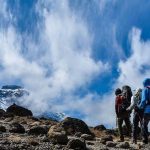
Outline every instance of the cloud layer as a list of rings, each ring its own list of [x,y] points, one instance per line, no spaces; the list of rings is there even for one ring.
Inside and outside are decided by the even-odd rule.
[[[111,18],[110,14],[112,11],[106,14],[106,10],[114,9],[119,2],[115,0],[111,1],[95,0],[93,2],[100,12],[95,15],[100,15],[104,21],[99,20],[94,22],[100,22],[97,27],[101,32],[101,33],[96,40],[97,34],[92,32],[99,31],[95,29],[91,30],[90,22],[84,18],[82,13],[73,10],[69,0],[64,0],[60,2],[59,0],[39,0],[33,8],[38,17],[33,30],[29,31],[20,32],[17,27],[18,16],[15,12],[8,9],[8,2],[1,0],[0,1],[3,4],[0,13],[1,18],[0,21],[0,71],[1,69],[0,77],[1,85],[6,84],[20,84],[30,91],[30,96],[21,101],[22,105],[26,106],[33,110],[35,114],[46,111],[61,112],[65,112],[69,115],[83,119],[90,125],[95,125],[101,123],[114,127],[115,125],[114,98],[114,89],[128,83],[133,89],[137,87],[142,87],[142,82],[144,78],[149,76],[150,72],[149,59],[150,52],[149,50],[150,44],[149,40],[145,41],[141,39],[141,29],[132,26],[132,30],[128,33],[128,40],[130,47],[127,51],[131,54],[125,57],[125,49],[119,42],[117,38],[118,32],[118,17],[115,17],[115,21],[110,21],[107,17]],[[114,68],[117,73],[117,77],[109,76],[115,78],[104,82],[101,86],[107,85],[110,80],[114,80],[114,81],[107,93],[99,94],[96,90],[94,91],[90,90],[89,87],[95,79],[103,77],[106,73],[108,74],[113,72]],[[94,46],[97,41],[105,45],[105,50],[101,46],[96,52]],[[98,55],[103,56],[107,54],[107,61],[96,56]],[[110,52],[110,44],[114,48]],[[111,8],[109,4],[113,4]],[[116,57],[118,61],[116,62]],[[111,64],[110,62],[115,62]]]
[[[27,99],[22,101],[22,104],[29,107],[36,113],[50,110],[53,111],[58,111],[57,106],[61,98],[62,103],[67,100],[80,88],[85,88],[94,78],[102,73],[108,69],[108,64],[103,64],[100,60],[96,62],[91,55],[92,50],[91,47],[92,42],[92,38],[89,33],[88,29],[83,21],[70,11],[70,9],[68,5],[68,1],[59,2],[43,1],[39,1],[36,6],[38,8],[37,10],[41,18],[38,23],[39,27],[39,33],[38,42],[35,42],[27,33],[23,34],[19,33],[11,21],[10,17],[10,22],[7,28],[1,28],[0,37],[0,50],[1,72],[0,79],[10,83],[12,83],[17,80],[22,83],[24,87],[30,91],[30,95]],[[75,100],[71,99],[72,104],[76,103]],[[51,10],[49,10],[51,4],[53,4]],[[66,107],[66,111],[72,108]],[[7,12],[3,11],[5,13],[2,15],[7,15]],[[5,5],[2,9],[6,10]],[[46,6],[42,5],[46,3]]]

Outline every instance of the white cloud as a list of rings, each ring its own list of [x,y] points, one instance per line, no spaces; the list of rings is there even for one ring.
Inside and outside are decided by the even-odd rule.
[[[17,79],[21,81],[25,87],[31,91],[30,97],[22,101],[22,104],[29,107],[36,113],[51,109],[53,111],[71,111],[69,112],[77,111],[84,115],[84,120],[91,125],[101,124],[102,123],[111,126],[115,126],[114,96],[114,92],[107,93],[100,95],[90,92],[82,98],[78,95],[74,95],[74,92],[80,88],[86,88],[87,85],[91,83],[94,78],[109,70],[109,64],[104,64],[101,60],[96,61],[91,57],[92,49],[92,36],[88,29],[86,22],[79,16],[71,11],[67,0],[61,1],[43,1],[38,2],[37,6],[37,11],[42,19],[38,23],[39,33],[38,42],[33,41],[31,36],[27,34],[23,37],[13,26],[10,21],[9,27],[5,30],[1,26],[0,33],[0,60],[2,69],[0,75],[0,80],[9,81],[9,84]],[[149,52],[150,42],[141,40],[141,30],[134,28],[130,34],[131,49],[132,53],[130,57],[125,60],[121,60],[118,65],[118,67],[120,74],[112,89],[120,87],[124,84],[128,84],[132,86],[132,88],[141,87],[143,79],[149,76],[150,72],[150,68],[141,72],[144,66],[149,67],[149,62],[150,50]],[[119,51],[123,50],[118,44],[116,38],[116,31],[114,27],[112,34],[114,47]],[[22,42],[25,46],[25,53],[22,53]],[[8,16],[7,11],[3,11],[3,16]],[[122,55],[122,53],[118,55]]]
[[[150,72],[150,68],[143,69],[145,68],[143,67],[150,67],[149,61],[150,51],[149,52],[150,45],[150,41],[143,41],[141,38],[141,30],[136,28],[133,28],[130,34],[131,44],[131,49],[132,53],[131,56],[124,61],[120,61],[119,66],[120,74],[120,78],[119,76],[118,82],[122,84],[123,83],[131,85],[134,88],[138,87],[142,87],[142,83],[145,78],[148,77],[149,77]]]
[[[0,76],[0,80],[10,81],[10,83],[16,80],[20,80],[23,84],[30,92],[30,96],[26,100],[22,100],[22,104],[32,109],[35,113],[45,111],[50,109],[54,111],[57,109],[58,99],[62,98],[62,101],[69,101],[68,97],[72,96],[73,92],[82,87],[85,88],[95,77],[99,75],[105,71],[109,68],[108,64],[104,64],[100,61],[96,62],[91,56],[92,49],[91,48],[92,42],[92,38],[89,32],[85,22],[78,16],[72,13],[70,9],[67,1],[57,2],[59,1],[39,1],[37,7],[42,18],[42,23],[40,19],[38,23],[39,27],[39,40],[36,44],[29,35],[24,36],[17,32],[17,29],[10,23],[7,29],[3,30],[3,26],[0,31],[0,59],[2,68]],[[23,43],[27,47],[24,47],[26,53],[22,53]],[[76,100],[72,100],[72,105],[76,104]],[[52,3],[52,10],[49,10],[51,5]],[[53,108],[49,107],[53,105]],[[70,110],[70,107],[67,108]]]
[[[116,0],[94,0],[94,2],[98,4],[99,8],[101,13],[103,13],[103,12],[107,7],[109,5],[113,6],[114,4],[115,6]]]

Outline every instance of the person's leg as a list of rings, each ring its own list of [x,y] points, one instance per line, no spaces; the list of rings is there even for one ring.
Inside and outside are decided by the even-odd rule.
[[[128,134],[130,137],[131,135],[131,130],[132,132],[131,127],[130,117],[126,117],[125,119],[124,117],[125,124],[127,128]]]
[[[146,114],[144,114],[142,127],[143,141],[143,143],[147,144],[148,142],[148,130],[149,116]]]
[[[121,142],[122,141],[124,141],[123,131],[122,126],[123,122],[123,118],[118,118],[118,129]]]
[[[144,114],[142,110],[138,112],[139,114],[139,119],[140,131],[140,136],[139,134],[141,140],[142,137],[142,128],[143,124],[142,126],[143,122],[143,116]]]
[[[137,113],[138,112],[135,112],[133,118],[133,122],[132,133],[132,137],[133,143],[135,143],[136,145],[137,141],[137,130],[139,121],[139,117]]]

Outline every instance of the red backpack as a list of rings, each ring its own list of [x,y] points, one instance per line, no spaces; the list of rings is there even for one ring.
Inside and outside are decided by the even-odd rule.
[[[126,98],[120,94],[121,95],[117,95],[116,98],[116,105],[117,109],[116,107],[117,110],[116,110],[119,115],[123,114],[127,112],[126,110],[128,107]]]

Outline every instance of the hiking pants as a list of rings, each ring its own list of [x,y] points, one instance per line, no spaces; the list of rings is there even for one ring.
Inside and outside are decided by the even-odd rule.
[[[119,118],[118,119],[118,127],[120,139],[124,139],[123,132],[123,128],[122,127],[123,121],[124,121],[128,131],[129,136],[131,133],[131,126],[130,117],[121,117]]]
[[[150,120],[150,114],[144,114],[143,119],[142,132],[143,136],[143,140],[147,142],[148,142],[148,124]]]
[[[132,133],[132,137],[134,141],[137,141],[137,132],[139,131],[137,131],[139,123],[139,121],[142,125],[142,118],[143,116],[141,112],[134,112],[133,119],[133,124]]]

